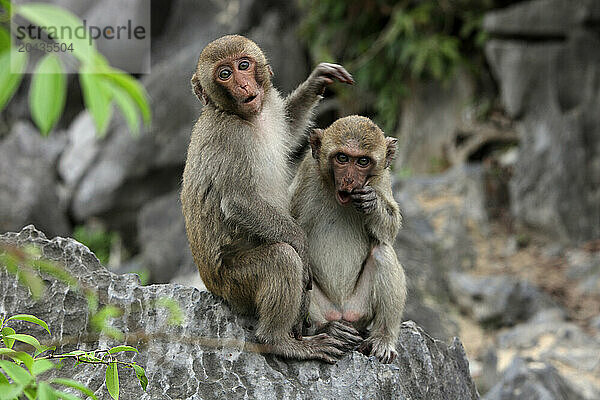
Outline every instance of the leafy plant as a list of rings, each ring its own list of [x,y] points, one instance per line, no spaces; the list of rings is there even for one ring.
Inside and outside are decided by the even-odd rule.
[[[59,36],[54,41],[68,47],[79,66],[79,78],[85,106],[92,115],[98,136],[105,136],[113,113],[113,104],[119,109],[129,127],[130,131],[136,134],[140,131],[140,115],[145,125],[149,125],[151,120],[151,112],[146,91],[140,83],[128,74],[109,65],[107,61],[96,49],[93,43],[88,37],[63,39]],[[39,3],[14,4],[7,0],[0,0],[3,12],[0,16],[0,112],[5,107],[20,85],[29,60],[28,52],[18,52],[12,42],[12,38],[6,25],[17,14],[39,27],[70,27],[73,32],[84,24],[79,18],[70,12],[55,5]],[[35,68],[29,93],[30,112],[33,120],[43,135],[48,135],[59,120],[64,110],[67,88],[63,65],[63,60],[51,53],[43,56]],[[25,38],[24,43],[36,42],[31,38]]]
[[[112,347],[108,349],[91,351],[75,350],[67,353],[55,354],[56,346],[48,347],[43,345],[32,335],[16,333],[14,329],[8,326],[8,322],[17,320],[29,322],[41,326],[50,334],[50,330],[46,322],[32,315],[20,314],[6,318],[0,316],[0,337],[4,346],[0,347],[0,356],[7,357],[13,361],[0,360],[0,400],[15,400],[24,396],[31,400],[38,399],[48,400],[61,399],[71,400],[80,398],[69,393],[59,390],[54,386],[66,386],[77,390],[93,399],[97,399],[94,393],[86,386],[72,379],[56,378],[45,380],[41,379],[41,375],[46,372],[60,367],[59,363],[66,359],[76,359],[76,365],[83,364],[106,365],[105,383],[108,391],[113,399],[119,400],[119,382],[118,367],[133,369],[143,389],[146,390],[148,382],[144,369],[134,362],[125,362],[117,359],[117,354],[128,351],[139,352],[136,348],[124,345]],[[14,346],[16,342],[22,342],[34,348],[33,355],[27,352],[15,350]]]
[[[78,350],[62,354],[54,354],[55,348],[42,345],[34,336],[15,332],[7,323],[16,320],[27,321],[41,326],[50,334],[47,323],[33,315],[21,314],[7,318],[0,316],[0,338],[4,344],[0,349],[0,357],[10,357],[13,361],[0,360],[0,368],[13,382],[7,380],[6,376],[0,373],[0,400],[10,400],[17,399],[23,394],[30,399],[77,399],[72,395],[55,389],[51,384],[67,386],[77,389],[88,396],[96,398],[90,390],[74,380],[57,378],[49,381],[39,381],[39,375],[60,365],[49,360],[76,359],[76,365],[83,363],[107,365],[106,385],[110,395],[115,399],[119,398],[118,366],[133,369],[144,391],[148,382],[143,368],[135,363],[119,361],[114,354],[126,351],[138,351],[134,347],[122,345],[103,350],[84,351]],[[68,285],[73,289],[85,293],[91,315],[90,321],[92,329],[99,331],[116,340],[122,340],[124,335],[121,331],[108,324],[109,319],[121,315],[121,310],[116,307],[108,305],[99,308],[97,295],[93,289],[81,287],[77,280],[56,263],[42,258],[40,250],[34,246],[18,247],[0,245],[0,266],[5,266],[8,272],[16,276],[23,285],[29,289],[34,299],[39,299],[46,288],[39,274],[45,273]],[[16,340],[33,346],[35,350],[33,355],[12,349]]]
[[[341,63],[355,76],[358,89],[368,95],[361,98],[374,98],[375,119],[387,131],[393,130],[397,124],[403,98],[409,94],[412,81],[432,79],[444,81],[451,77],[458,65],[477,65],[482,62],[481,56],[473,61],[472,54],[479,54],[486,37],[481,28],[482,13],[494,6],[497,0],[462,0],[447,2],[432,0],[350,0],[346,1],[328,0],[298,0],[305,12],[300,31],[315,60]],[[350,96],[350,90],[340,86],[336,87],[339,97],[352,107],[358,96]]]
[[[85,386],[74,380],[57,378],[46,381],[40,379],[39,374],[60,366],[60,361],[67,359],[75,359],[77,365],[82,363],[103,365],[107,366],[105,380],[109,393],[113,399],[119,399],[119,367],[133,370],[145,391],[148,383],[144,369],[135,363],[118,360],[116,354],[128,351],[139,351],[133,347],[124,345],[90,351],[76,350],[61,354],[55,354],[56,347],[43,346],[33,335],[17,333],[7,325],[9,321],[19,320],[37,324],[50,333],[47,323],[33,315],[21,314],[6,318],[0,315],[0,343],[4,344],[0,351],[0,400],[16,400],[23,394],[29,399],[77,399],[77,397],[59,390],[51,385],[61,385],[74,388],[95,399],[94,395]],[[122,315],[122,310],[112,305],[99,306],[95,290],[85,287],[61,266],[54,262],[44,259],[40,250],[32,245],[21,247],[0,244],[0,268],[5,267],[7,272],[15,276],[23,286],[27,287],[34,299],[40,299],[45,289],[41,274],[49,275],[68,285],[73,290],[86,294],[90,315],[90,324],[92,328],[116,340],[123,340],[125,334],[109,324],[109,319]],[[168,324],[177,325],[182,323],[184,317],[178,301],[168,298],[158,298],[153,306],[163,308],[169,313]],[[35,349],[33,355],[12,349],[16,341],[28,344]],[[11,358],[12,362],[1,359],[7,357]],[[7,376],[11,379],[12,383],[8,381]]]

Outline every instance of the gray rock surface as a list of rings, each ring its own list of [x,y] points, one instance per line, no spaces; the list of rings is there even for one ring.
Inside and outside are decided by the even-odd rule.
[[[576,392],[573,398],[578,399],[594,400],[600,397],[600,341],[573,323],[567,322],[565,312],[557,307],[538,312],[526,322],[520,323],[512,328],[503,330],[496,335],[493,346],[489,347],[483,360],[487,388],[496,384],[485,397],[492,399],[512,399],[511,395],[518,399],[526,399],[525,395],[538,396],[542,393],[551,393],[550,397],[532,397],[530,398],[572,399],[566,395]],[[566,394],[557,389],[568,387]],[[544,378],[545,373],[551,378]]]
[[[454,299],[462,309],[471,315],[478,322],[488,327],[512,326],[518,322],[526,320],[541,310],[553,307],[553,302],[536,288],[527,282],[518,280],[508,276],[476,276],[465,273],[451,272],[449,276],[449,286]]]
[[[61,178],[66,185],[74,188],[94,160],[98,153],[99,147],[99,138],[97,138],[95,126],[91,116],[86,110],[78,115],[69,127],[67,131],[67,137],[68,143],[60,157],[58,165],[58,172]]]
[[[53,234],[67,234],[70,230],[70,226],[67,216],[67,205],[55,171],[57,159],[64,145],[65,140],[58,135],[46,139],[42,137],[37,130],[28,122],[21,121],[14,125],[9,135],[0,142],[0,206],[0,231],[17,230],[27,224],[34,223]]]
[[[475,399],[479,397],[469,374],[468,363],[461,343],[457,338],[449,345],[433,339],[412,322],[404,322],[398,346],[399,357],[393,364],[385,365],[355,352],[347,355],[333,366],[313,361],[304,362],[290,361],[243,350],[254,338],[252,331],[253,320],[233,314],[223,302],[209,293],[177,285],[140,286],[136,275],[116,275],[103,268],[87,248],[71,239],[57,238],[50,240],[30,225],[18,233],[0,235],[0,241],[16,245],[34,244],[41,248],[45,257],[59,261],[83,284],[96,288],[102,304],[113,304],[123,310],[123,315],[112,320],[112,325],[124,331],[128,342],[140,349],[140,353],[128,356],[145,367],[150,382],[147,393],[142,392],[134,376],[121,371],[121,397],[126,398],[153,399],[290,398],[332,398],[457,399]],[[95,341],[88,338],[86,298],[50,278],[46,293],[37,304],[27,296],[26,291],[4,271],[0,271],[0,313],[32,313],[46,320],[54,333],[53,340],[77,342],[81,349],[109,346],[115,344],[103,334]],[[81,365],[73,369],[68,366],[57,372],[81,381],[91,387],[102,400],[109,396],[103,385],[104,370]],[[168,314],[155,306],[156,299],[167,297],[180,303],[186,321],[180,326],[167,325]],[[44,342],[43,330],[35,331]]]
[[[489,13],[485,20],[485,26],[494,38],[486,44],[486,56],[499,85],[502,102],[509,115],[518,120],[517,129],[521,138],[518,158],[510,185],[512,211],[520,223],[545,231],[564,241],[580,242],[600,237],[600,119],[597,108],[600,97],[600,81],[594,78],[600,73],[600,38],[597,34],[600,17],[600,3],[593,0],[574,2],[567,0],[539,0],[520,3],[511,7]]]
[[[484,29],[496,35],[510,35],[553,38],[569,35],[573,30],[586,23],[592,23],[600,18],[600,4],[594,0],[579,0],[575,2],[567,0],[535,0],[533,1],[524,1],[500,11],[489,13],[484,20]]]
[[[584,400],[561,376],[555,368],[545,363],[535,361],[520,359],[516,359],[509,367],[503,379],[486,394],[483,398],[487,400]]]
[[[138,228],[141,258],[141,263],[150,273],[150,281],[157,283],[166,283],[179,276],[199,276],[198,271],[194,263],[187,239],[178,191],[172,193],[158,198],[150,202],[141,210],[138,220]]]

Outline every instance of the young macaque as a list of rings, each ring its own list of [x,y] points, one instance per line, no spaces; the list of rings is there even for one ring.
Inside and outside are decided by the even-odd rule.
[[[358,349],[365,354],[376,356],[382,363],[390,363],[396,356],[395,344],[398,338],[406,295],[405,274],[392,246],[401,223],[399,208],[392,195],[389,167],[395,154],[396,139],[385,137],[380,128],[366,117],[350,116],[338,120],[325,130],[315,129],[310,138],[312,153],[306,155],[292,184],[291,212],[308,236],[308,257],[312,265],[313,285],[309,315],[311,323],[319,330],[326,332],[332,323],[350,324],[367,336]]]

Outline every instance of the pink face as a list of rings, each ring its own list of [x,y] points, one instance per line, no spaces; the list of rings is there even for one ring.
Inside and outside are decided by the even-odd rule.
[[[373,169],[374,163],[373,159],[364,153],[364,151],[359,151],[349,148],[344,148],[343,150],[336,153],[332,156],[331,161],[334,179],[336,194],[336,199],[340,205],[344,206],[349,204],[351,201],[350,195],[353,190],[364,187],[367,183]]]
[[[227,60],[219,65],[215,70],[215,81],[224,86],[237,104],[240,114],[250,117],[258,114],[262,109],[264,90],[262,86],[257,83],[255,75],[256,63],[251,57],[243,56],[238,58]]]

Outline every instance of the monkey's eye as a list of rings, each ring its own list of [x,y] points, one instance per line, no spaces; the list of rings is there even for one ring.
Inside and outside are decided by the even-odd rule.
[[[239,70],[247,70],[250,66],[250,65],[249,61],[245,60],[244,60],[240,62],[238,66]]]
[[[221,70],[218,75],[220,79],[224,81],[228,79],[232,75],[232,71],[229,69],[225,68]]]
[[[358,165],[362,167],[366,167],[370,163],[370,159],[367,157],[360,157],[357,161]]]
[[[349,159],[347,155],[342,153],[338,153],[336,156],[337,161],[341,163],[345,163],[349,161]]]

